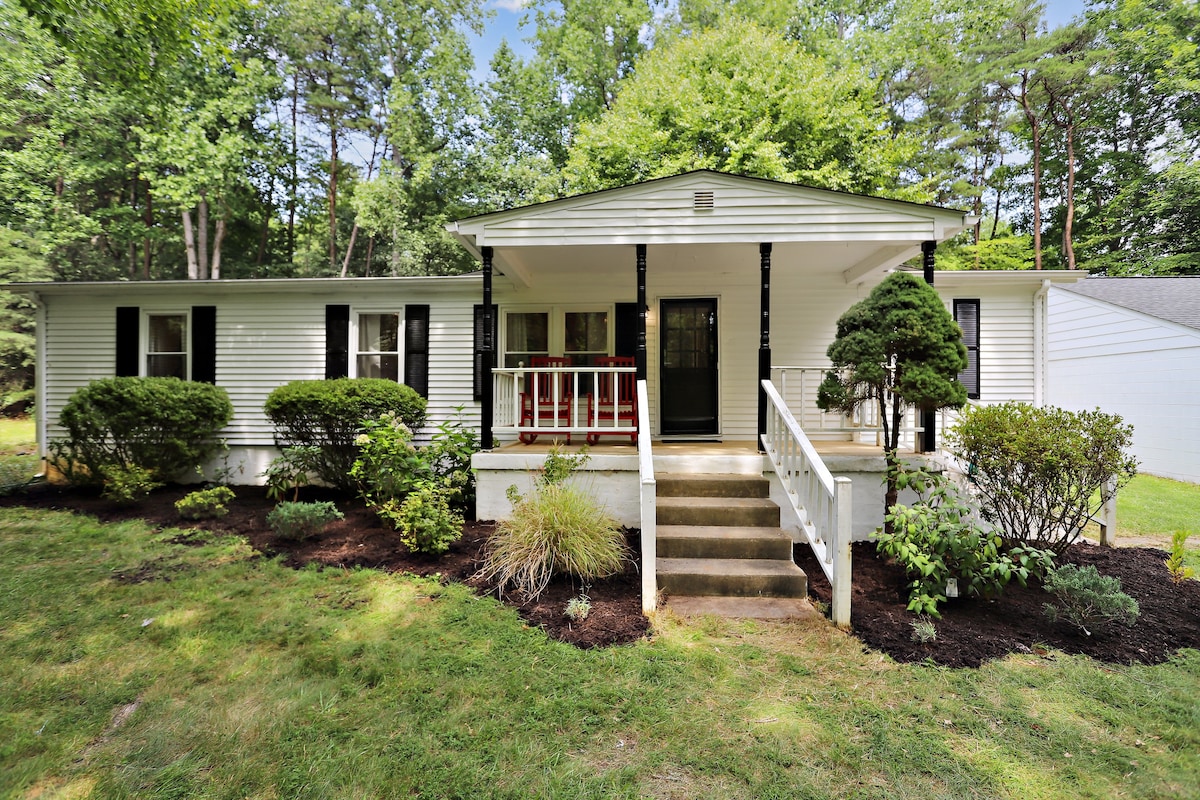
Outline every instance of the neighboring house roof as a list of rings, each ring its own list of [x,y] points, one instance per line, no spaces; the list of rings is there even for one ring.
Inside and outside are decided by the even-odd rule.
[[[1135,277],[1091,277],[1063,289],[1178,324],[1200,330],[1200,276],[1176,277],[1139,276]]]

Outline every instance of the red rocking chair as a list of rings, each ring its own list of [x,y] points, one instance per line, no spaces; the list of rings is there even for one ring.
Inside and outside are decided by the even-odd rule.
[[[638,416],[635,372],[605,372],[597,375],[595,390],[589,395],[587,444],[594,445],[601,435],[628,435],[633,443],[637,442],[637,424]],[[596,366],[605,368],[618,367],[635,367],[634,357],[608,356],[596,358]],[[621,427],[621,422],[628,422],[631,427]]]
[[[521,406],[520,426],[540,424],[549,420],[556,426],[570,421],[573,392],[573,377],[570,373],[548,372],[532,372],[526,374],[525,390],[520,394]],[[530,358],[530,367],[562,368],[570,366],[570,359],[565,357],[537,356]],[[537,440],[538,432],[521,432],[518,439],[525,444],[531,444]],[[570,444],[570,433],[566,432],[566,442]]]

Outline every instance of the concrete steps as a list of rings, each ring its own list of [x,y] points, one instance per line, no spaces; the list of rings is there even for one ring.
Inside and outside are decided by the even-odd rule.
[[[807,589],[806,575],[792,561],[792,538],[780,528],[780,508],[769,499],[769,481],[761,475],[723,474],[665,474],[657,477],[657,501],[658,583],[668,596],[746,598],[767,597],[804,599]]]

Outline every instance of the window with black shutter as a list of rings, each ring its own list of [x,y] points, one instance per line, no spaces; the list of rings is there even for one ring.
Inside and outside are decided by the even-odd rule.
[[[485,318],[483,304],[476,304],[473,309],[474,314],[473,335],[473,396],[476,401],[482,401],[485,374],[489,367],[484,365],[484,322]],[[492,305],[492,323],[493,359],[497,341],[498,325],[498,318],[497,307]]]
[[[967,390],[969,399],[980,399],[980,363],[979,359],[980,329],[980,301],[976,299],[955,299],[953,303],[954,318],[963,331],[963,342],[967,350],[967,368],[957,377]]]
[[[350,309],[349,305],[326,305],[326,358],[325,379],[331,379],[347,377],[349,370],[349,323]]]

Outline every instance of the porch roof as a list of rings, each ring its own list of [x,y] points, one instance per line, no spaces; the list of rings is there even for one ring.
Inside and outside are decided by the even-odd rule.
[[[645,243],[657,268],[667,250],[673,254],[670,260],[682,268],[701,253],[712,259],[715,247],[723,246],[740,251],[767,241],[776,247],[776,265],[798,264],[807,270],[842,274],[848,284],[895,266],[919,254],[921,242],[948,240],[975,221],[967,212],[944,208],[701,170],[631,185],[463,219],[449,224],[447,229],[478,258],[482,247],[493,247],[495,269],[526,285],[541,271],[595,270],[631,263],[630,247]],[[757,268],[756,256],[746,261]],[[573,249],[565,258],[561,248]]]

